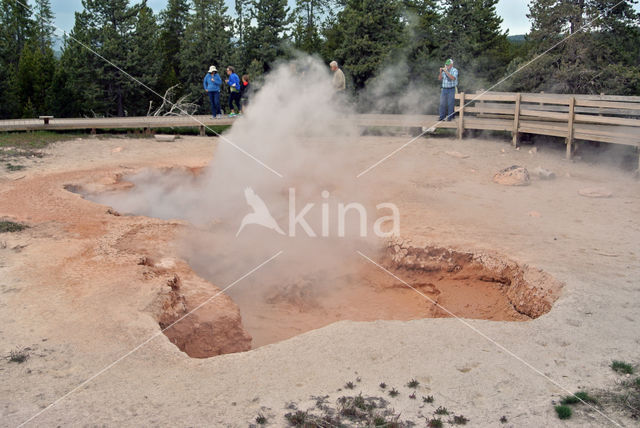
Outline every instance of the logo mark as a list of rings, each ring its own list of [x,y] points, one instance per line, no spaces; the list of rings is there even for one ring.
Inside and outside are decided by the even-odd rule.
[[[245,226],[254,224],[262,226],[275,231],[282,235],[286,235],[279,226],[267,207],[264,201],[256,194],[252,188],[248,187],[244,191],[246,202],[253,210],[253,212],[248,214],[244,217],[236,234],[236,238],[238,236]]]

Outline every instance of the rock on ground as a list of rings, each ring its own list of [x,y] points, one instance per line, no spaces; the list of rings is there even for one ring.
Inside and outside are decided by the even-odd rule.
[[[514,165],[503,169],[494,175],[493,180],[497,184],[513,186],[524,186],[530,184],[530,178],[528,170],[526,168],[516,165]]]

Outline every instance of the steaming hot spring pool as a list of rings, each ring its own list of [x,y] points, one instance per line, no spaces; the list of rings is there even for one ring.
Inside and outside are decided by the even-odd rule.
[[[205,357],[272,344],[338,321],[408,320],[457,316],[464,318],[521,322],[532,320],[548,312],[559,295],[562,285],[548,274],[535,268],[517,263],[495,252],[453,249],[438,245],[412,246],[409,237],[345,242],[329,239],[284,236],[260,226],[249,226],[236,237],[239,222],[251,208],[245,206],[233,215],[204,221],[183,223],[177,236],[177,258],[186,261],[195,273],[220,289],[224,288],[278,251],[284,250],[276,260],[224,291],[239,308],[242,328],[249,336],[242,336],[247,343],[241,347],[214,348],[200,344],[199,334],[226,334],[222,332],[203,332],[202,325],[195,333],[189,324],[167,328],[164,332],[173,343],[192,357]],[[142,195],[184,194],[189,191],[166,179],[177,175],[187,188],[199,171],[176,169],[147,171],[144,177],[116,177],[113,184],[99,190],[70,186],[65,188],[93,202],[107,205],[116,215],[141,215],[169,220],[173,218],[186,219],[179,214],[187,209],[178,202],[170,212],[157,212],[152,205],[158,205]],[[180,317],[176,307],[181,305],[182,314],[191,309],[176,280],[165,303],[151,310],[163,329]],[[211,286],[209,294],[214,295],[219,290]],[[371,263],[363,255],[369,257],[379,265]],[[154,264],[143,259],[142,264]]]

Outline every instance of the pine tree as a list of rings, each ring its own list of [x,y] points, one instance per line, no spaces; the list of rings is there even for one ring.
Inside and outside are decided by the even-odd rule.
[[[502,19],[496,13],[496,5],[499,0],[445,0],[444,5],[444,15],[440,26],[439,43],[439,54],[441,64],[448,58],[453,58],[457,67],[460,71],[461,89],[478,89],[496,82],[503,76],[509,53],[509,43],[507,39],[507,33],[501,30]]]
[[[408,25],[407,60],[409,68],[409,73],[417,80],[421,82],[426,82],[433,81],[435,76],[434,70],[438,69],[441,59],[438,52],[439,46],[437,38],[437,32],[439,28],[441,18],[440,9],[436,0],[406,0],[405,5]]]
[[[247,70],[251,62],[251,58],[247,53],[247,33],[251,24],[250,5],[248,0],[234,0],[234,6],[236,17],[233,21],[234,35],[235,41],[231,62],[237,66],[240,70]]]
[[[164,94],[158,86],[162,59],[159,55],[159,32],[153,10],[144,4],[139,10],[136,16],[135,28],[131,38],[132,49],[127,64],[127,71],[133,75],[148,88],[144,87],[137,82],[129,79],[125,84],[127,103],[126,107],[129,115],[145,115],[149,109],[150,102],[157,106],[162,102],[157,95],[150,91],[149,88],[161,95]]]
[[[181,46],[189,17],[189,2],[186,0],[169,0],[166,7],[160,14],[161,31],[159,36],[160,50],[162,62],[159,84],[159,90],[163,95],[165,90],[179,83],[178,77],[181,73],[180,66],[179,54],[181,50]]]
[[[76,20],[72,34],[72,40],[63,54],[63,63],[72,66],[68,71],[74,84],[79,88],[79,103],[83,114],[111,115],[122,116],[126,115],[127,91],[130,86],[130,79],[119,69],[123,69],[133,76],[139,75],[141,70],[127,69],[133,47],[131,42],[135,27],[136,18],[143,5],[129,6],[128,0],[83,0],[84,11],[76,14]]]
[[[56,62],[51,46],[46,46],[42,47],[38,38],[27,42],[21,53],[16,78],[16,91],[18,102],[18,111],[25,117],[34,117],[32,115],[52,114],[53,112],[47,104],[47,95],[51,88],[52,77],[55,73],[56,67]],[[27,111],[31,116],[24,116]],[[25,107],[29,104],[29,108]]]
[[[640,95],[640,65],[638,61],[640,54],[640,15],[633,10],[631,1],[621,3],[610,0],[536,0],[531,3],[529,17],[532,22],[532,31],[528,37],[529,57],[514,60],[509,67],[509,71],[515,71],[528,61],[546,51],[552,49],[515,74],[509,86],[512,91],[542,91],[564,93],[611,93],[625,95]]]
[[[232,55],[231,34],[232,20],[228,15],[224,0],[194,0],[194,12],[190,17],[181,46],[181,51],[179,55],[181,71],[180,80],[185,86],[185,92],[189,97],[189,101],[196,102],[204,106],[204,97],[202,81],[210,65],[215,65],[224,81],[224,71]]]
[[[18,83],[18,65],[23,48],[32,34],[33,24],[31,18],[32,10],[25,2],[26,7],[13,0],[0,0],[0,93],[3,94],[0,104],[0,117],[7,118],[21,116],[22,112],[19,104]]]
[[[293,34],[294,38],[294,46],[301,51],[309,53],[316,53],[320,50],[321,42],[320,32],[323,25],[323,20],[330,5],[330,0],[297,0],[294,12],[295,22]]]
[[[55,27],[53,23],[54,17],[53,13],[51,9],[50,0],[35,0],[35,9],[34,24],[35,33],[34,35],[38,42],[38,46],[44,55],[47,49],[52,49],[53,43],[53,38],[55,31]]]
[[[389,61],[391,53],[400,46],[405,37],[405,26],[402,20],[402,7],[398,0],[347,0],[345,8],[339,13],[336,25],[329,31],[335,33],[331,36],[337,40],[334,57],[344,68],[345,72],[352,78],[355,89],[362,89],[369,80]]]
[[[250,11],[252,20],[255,20],[255,26],[248,28],[246,32],[246,49],[251,61],[256,60],[262,63],[264,72],[268,72],[271,69],[275,61],[286,56],[288,49],[286,45],[287,33],[292,20],[289,9],[287,6],[287,0],[254,0],[251,5]]]

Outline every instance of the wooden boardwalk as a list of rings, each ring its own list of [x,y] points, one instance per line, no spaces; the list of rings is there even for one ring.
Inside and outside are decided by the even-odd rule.
[[[436,115],[410,115],[366,114],[356,115],[355,122],[360,127],[395,127],[399,128],[416,127],[427,128],[431,127],[456,129],[458,138],[463,138],[466,130],[486,130],[511,132],[514,147],[523,133],[561,137],[565,139],[567,157],[571,157],[576,140],[596,141],[640,147],[640,96],[580,95],[568,95],[533,93],[483,92],[474,94],[457,93],[456,119],[449,122],[440,122]],[[207,115],[193,116],[130,117],[118,118],[51,118],[4,120],[0,121],[0,131],[59,130],[89,129],[93,131],[100,129],[142,129],[148,131],[161,128],[198,127],[204,136],[206,127],[218,125],[231,125],[239,118],[228,118],[214,119]]]

